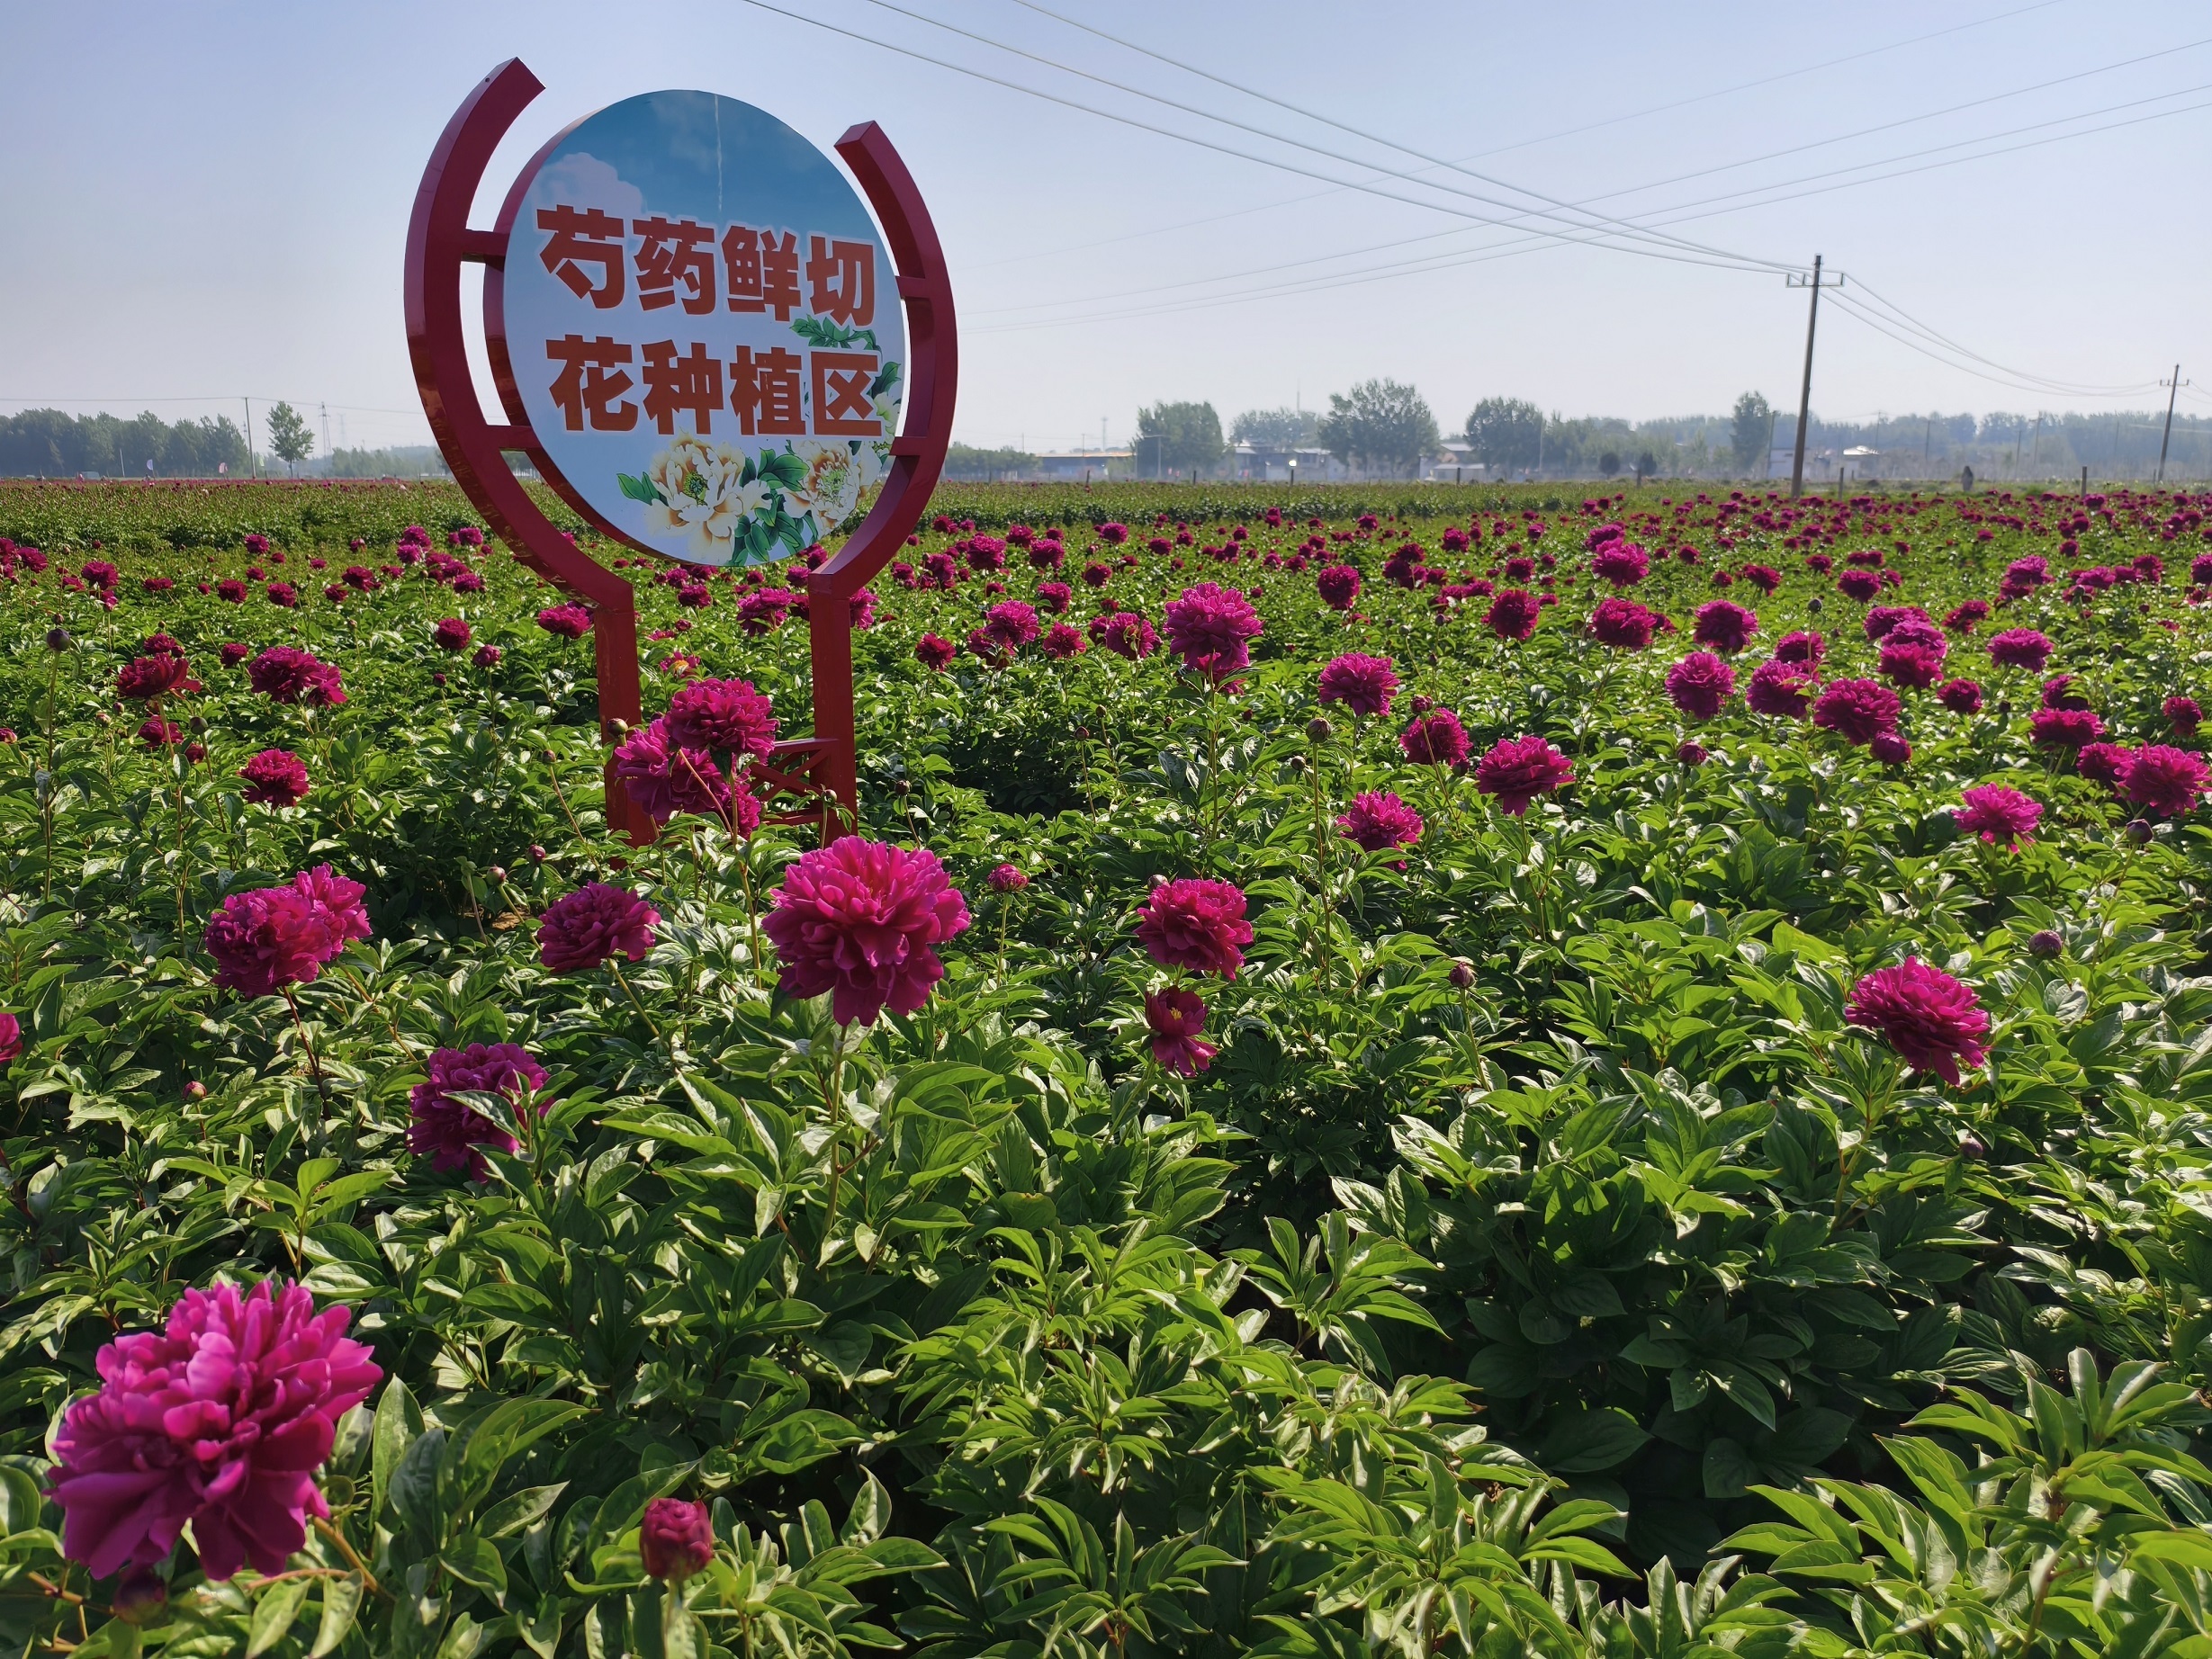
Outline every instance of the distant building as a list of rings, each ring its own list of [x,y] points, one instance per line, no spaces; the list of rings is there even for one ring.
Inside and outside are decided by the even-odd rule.
[[[1475,482],[1486,479],[1488,474],[1484,464],[1476,460],[1472,446],[1463,441],[1449,440],[1441,444],[1438,453],[1422,463],[1418,476],[1425,480],[1451,482]]]
[[[1045,480],[1063,481],[1105,480],[1110,478],[1121,479],[1132,476],[1130,468],[1131,452],[1124,448],[1042,453],[1037,457],[1039,473]]]

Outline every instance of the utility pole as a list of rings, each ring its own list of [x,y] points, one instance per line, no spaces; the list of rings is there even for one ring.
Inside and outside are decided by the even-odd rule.
[[[255,453],[251,412],[250,397],[243,399],[245,407],[246,428],[245,435],[248,449],[250,475],[257,480],[257,459]]]
[[[2187,383],[2181,380],[2178,362],[2172,379],[2163,382],[2170,390],[2169,408],[2165,420],[2156,480],[2163,484],[2167,460],[2175,401],[2181,386]]]
[[[1803,471],[1809,424],[1810,389],[1817,321],[1818,294],[1823,286],[1840,287],[1844,280],[1839,274],[1833,282],[1822,282],[1822,256],[1817,254],[1810,278],[1789,274],[1785,280],[1790,287],[1804,287],[1812,290],[1804,364],[1793,466],[1791,495],[1794,499],[1803,494]]]
[[[328,404],[324,402],[319,405],[320,409],[323,447],[327,458],[331,454],[330,432]]]

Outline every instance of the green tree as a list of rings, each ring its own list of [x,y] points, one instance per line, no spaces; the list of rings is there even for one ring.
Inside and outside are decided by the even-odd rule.
[[[1209,402],[1162,402],[1138,411],[1131,462],[1139,476],[1160,476],[1215,466],[1227,450],[1217,412]]]
[[[1540,453],[1545,418],[1540,407],[1525,399],[1490,397],[1479,402],[1467,418],[1463,435],[1483,464],[1507,471],[1534,465]]]
[[[1731,434],[1731,455],[1737,473],[1749,476],[1760,468],[1769,450],[1774,424],[1774,410],[1766,397],[1757,391],[1747,391],[1737,399],[1734,407]]]
[[[1318,423],[1319,442],[1345,464],[1382,471],[1393,475],[1415,473],[1423,459],[1436,452],[1440,432],[1430,408],[1414,387],[1389,380],[1371,379],[1353,386],[1348,393],[1330,394],[1331,409]]]
[[[1258,446],[1279,448],[1309,447],[1318,444],[1318,413],[1287,408],[1247,410],[1238,416],[1232,428],[1232,437],[1238,442],[1249,442]]]
[[[287,463],[288,473],[296,470],[296,464],[311,454],[315,446],[314,436],[307,423],[287,402],[279,401],[269,413],[266,424],[271,452]]]

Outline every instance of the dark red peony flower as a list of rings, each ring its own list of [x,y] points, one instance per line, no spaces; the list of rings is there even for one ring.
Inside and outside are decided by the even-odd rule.
[[[1149,622],[1142,615],[1127,612],[1118,612],[1110,614],[1093,617],[1087,631],[1092,640],[1108,650],[1130,660],[1138,660],[1154,653],[1158,648],[1157,637]]]
[[[1064,661],[1086,651],[1089,648],[1082,633],[1073,626],[1064,622],[1056,622],[1046,632],[1039,645],[1040,651],[1050,660]]]
[[[94,1359],[102,1387],[69,1405],[56,1433],[49,1491],[65,1513],[64,1550],[98,1579],[163,1561],[190,1521],[202,1569],[211,1583],[220,1583],[246,1566],[273,1575],[305,1544],[306,1519],[331,1513],[313,1475],[332,1449],[337,1420],[368,1395],[382,1374],[367,1346],[344,1337],[351,1313],[338,1306],[318,1314],[306,1288],[266,1278],[243,1295],[230,1284],[184,1291],[161,1332],[120,1335],[102,1347]]]
[[[1182,878],[1156,885],[1137,914],[1137,940],[1161,966],[1218,973],[1232,980],[1244,961],[1242,947],[1253,942],[1254,931],[1245,920],[1246,895],[1233,884],[1212,878]]]
[[[254,690],[280,703],[329,706],[342,705],[346,700],[338,668],[298,648],[281,645],[264,651],[248,665],[249,681]]]
[[[709,1512],[705,1503],[666,1498],[653,1498],[645,1504],[640,1522],[640,1552],[644,1570],[652,1576],[676,1584],[703,1570],[713,1561],[714,1539]]]
[[[1915,1072],[1933,1073],[1956,1088],[1960,1082],[1960,1066],[1979,1067],[1986,1057],[1990,1019],[1969,986],[1910,955],[1901,966],[1872,972],[1857,982],[1847,1011],[1848,1023],[1878,1032]]]
[[[1880,593],[1882,587],[1881,578],[1872,570],[1848,569],[1837,577],[1835,584],[1837,590],[1847,597],[1862,602],[1869,601]]]
[[[1697,651],[1672,665],[1665,679],[1669,697],[1682,713],[1695,720],[1710,720],[1719,713],[1735,690],[1735,673],[1730,666],[1710,651]]]
[[[933,632],[925,632],[917,642],[914,650],[916,659],[933,671],[943,671],[949,668],[957,654],[958,649],[952,642]]]
[[[2103,722],[2094,713],[2085,709],[2045,708],[2035,711],[2030,717],[2031,740],[2038,747],[2063,749],[2078,749],[2100,738],[2104,731]]]
[[[1002,863],[992,869],[986,876],[986,883],[993,892],[1003,895],[1026,889],[1030,883],[1030,878],[1016,865],[1009,863]]]
[[[192,678],[189,664],[181,655],[163,653],[138,657],[118,673],[117,694],[127,700],[148,702],[182,691],[197,691],[200,684]]]
[[[1400,682],[1390,659],[1359,653],[1344,653],[1334,659],[1322,668],[1318,679],[1318,699],[1323,704],[1342,704],[1357,716],[1375,716],[1388,713]]]
[[[1936,684],[1942,677],[1944,658],[1940,650],[1918,641],[1902,643],[1885,642],[1879,652],[1879,670],[1884,677],[1901,686],[1915,689],[1924,689]]]
[[[1810,713],[1812,695],[1818,684],[1801,665],[1770,659],[1753,670],[1746,694],[1747,705],[1757,713],[1803,720]]]
[[[1535,596],[1518,588],[1508,588],[1496,595],[1485,616],[1486,625],[1503,641],[1524,641],[1531,636],[1541,614],[1540,602]]]
[[[1164,607],[1164,622],[1171,649],[1182,658],[1185,668],[1218,684],[1249,667],[1248,641],[1264,631],[1262,620],[1241,591],[1208,582],[1189,588]]]
[[[480,1149],[488,1145],[506,1153],[517,1150],[515,1137],[454,1096],[463,1092],[505,1095],[517,1107],[547,1083],[549,1073],[520,1045],[504,1044],[472,1044],[465,1049],[439,1048],[429,1057],[427,1081],[411,1088],[408,1146],[416,1156],[429,1156],[434,1169],[444,1173],[465,1170],[472,1179],[485,1180],[490,1170]]]
[[[1983,706],[1982,689],[1976,682],[1964,678],[1952,678],[1937,688],[1937,698],[1946,708],[1961,714],[1977,713]]]
[[[1693,639],[1727,655],[1740,651],[1758,628],[1757,614],[1729,600],[1715,600],[1700,606],[1695,614]]]
[[[810,998],[831,991],[832,1016],[842,1024],[873,1025],[886,1006],[901,1015],[922,1009],[944,969],[933,947],[968,928],[970,917],[962,894],[951,886],[935,854],[850,836],[807,853],[790,867],[763,926],[778,950],[780,989],[789,995]]]
[[[1793,632],[1784,636],[1776,645],[1774,655],[1776,660],[1818,669],[1824,659],[1827,645],[1824,637],[1819,631]]]
[[[1814,702],[1812,718],[1815,726],[1833,731],[1852,745],[1869,745],[1876,736],[1894,732],[1902,708],[1895,692],[1876,681],[1866,679],[1845,679],[1831,682]]]
[[[2177,695],[2166,698],[2162,704],[2162,713],[2177,735],[2186,738],[2195,735],[2202,720],[2202,711],[2196,700],[2188,696]]]
[[[1660,623],[1659,616],[1634,600],[1615,596],[1601,600],[1592,612],[1587,632],[1600,643],[1615,650],[1641,650],[1649,646]]]
[[[1200,1039],[1206,1016],[1205,1003],[1194,991],[1178,986],[1146,993],[1145,1005],[1153,1059],[1165,1070],[1187,1078],[1207,1069],[1218,1048]]]
[[[1464,729],[1454,711],[1439,707],[1410,722],[1398,739],[1402,751],[1414,764],[1444,766],[1456,766],[1468,758],[1471,749]]]
[[[1329,566],[1319,572],[1316,579],[1317,591],[1326,605],[1337,611],[1348,610],[1356,601],[1362,590],[1362,575],[1355,567],[1346,564]]]
[[[1984,785],[1965,789],[1962,794],[1963,810],[1953,812],[1953,821],[1961,833],[1978,836],[1983,842],[1993,844],[2001,840],[2016,851],[2019,843],[2030,838],[2043,812],[2042,804],[2019,791],[2002,785]]]
[[[1648,575],[1650,565],[1649,557],[1641,546],[1631,542],[1614,539],[1596,549],[1591,556],[1590,568],[1593,575],[1619,587],[1632,587],[1641,582]]]
[[[565,604],[543,609],[536,615],[537,624],[544,631],[558,637],[572,640],[580,638],[592,628],[594,620],[591,613],[580,605]]]
[[[679,812],[719,817],[725,815],[731,798],[730,785],[710,752],[703,749],[684,747],[672,740],[665,717],[635,732],[615,750],[612,771],[634,803],[661,825]]]
[[[592,883],[557,900],[544,911],[536,935],[543,965],[553,973],[589,971],[619,953],[634,962],[643,959],[653,946],[653,928],[661,919],[657,910],[634,892],[602,883]]]
[[[433,641],[438,647],[450,652],[458,652],[465,649],[472,641],[472,631],[466,622],[459,618],[448,617],[439,621],[434,625]]]
[[[2039,672],[2045,667],[2053,650],[2052,641],[2037,630],[2016,628],[2002,631],[1990,638],[1986,648],[1992,661],[1999,666],[2021,668],[2032,672]]]
[[[1482,758],[1476,767],[1476,785],[1479,793],[1495,797],[1501,810],[1510,815],[1521,817],[1537,796],[1553,792],[1575,779],[1569,759],[1540,737],[1528,736],[1498,740]]]
[[[247,802],[283,808],[296,805],[310,790],[310,778],[304,765],[297,755],[283,749],[268,749],[253,755],[238,774],[249,785],[242,794]]]
[[[1017,601],[1005,601],[991,607],[985,614],[985,628],[1012,650],[1035,642],[1041,630],[1034,606]]]
[[[334,874],[327,865],[296,874],[289,884],[229,895],[207,926],[203,943],[218,965],[215,984],[253,997],[270,995],[293,983],[313,982],[321,966],[341,954],[348,938],[369,938],[373,931],[361,901],[366,891],[362,884]]]
[[[717,755],[741,755],[765,760],[774,748],[778,728],[770,699],[747,680],[706,678],[692,681],[679,688],[671,699],[665,719],[669,740],[681,748],[703,749]]]

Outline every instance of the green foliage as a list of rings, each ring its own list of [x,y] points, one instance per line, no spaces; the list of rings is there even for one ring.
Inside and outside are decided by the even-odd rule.
[[[1540,407],[1524,399],[1491,398],[1479,401],[1467,417],[1462,434],[1485,466],[1508,473],[1537,464],[1545,417]]]
[[[1219,419],[1210,403],[1162,402],[1138,409],[1131,448],[1131,462],[1137,474],[1153,477],[1172,476],[1194,470],[1202,471],[1215,467],[1226,452]]]
[[[1732,413],[1731,433],[1731,454],[1738,475],[1749,477],[1763,466],[1770,452],[1776,413],[1763,394],[1751,390],[1738,398]]]
[[[285,462],[289,470],[296,469],[296,465],[313,453],[316,442],[312,431],[305,419],[286,402],[279,400],[267,414],[265,426],[270,449],[276,457]]]
[[[1411,474],[1439,448],[1439,428],[1425,401],[1413,386],[1386,379],[1372,379],[1354,384],[1347,393],[1331,393],[1329,412],[1320,419],[1317,433],[1320,442],[1342,462],[1389,478]]]

